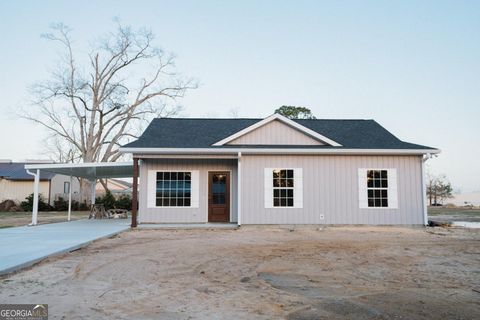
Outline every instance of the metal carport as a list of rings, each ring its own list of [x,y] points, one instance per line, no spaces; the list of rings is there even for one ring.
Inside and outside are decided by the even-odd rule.
[[[70,185],[72,185],[72,177],[77,177],[87,179],[92,182],[91,200],[93,205],[95,202],[95,187],[97,179],[112,178],[122,178],[133,177],[134,171],[134,162],[102,162],[100,163],[76,163],[38,164],[31,164],[25,165],[25,169],[30,175],[34,176],[34,194],[32,214],[32,221],[31,225],[37,225],[38,211],[38,205],[39,183],[40,172],[43,171],[70,176]],[[133,193],[132,198],[132,226],[136,226],[136,215],[137,207],[136,203],[137,193],[137,186],[136,179],[134,179]],[[72,188],[69,189],[68,221],[70,221],[71,212]]]

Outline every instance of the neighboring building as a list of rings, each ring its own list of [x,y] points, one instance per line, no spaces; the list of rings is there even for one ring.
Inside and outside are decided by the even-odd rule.
[[[27,196],[33,193],[33,184],[34,178],[32,175],[28,174],[24,167],[28,164],[47,163],[45,162],[36,161],[22,162],[13,162],[10,160],[0,160],[0,202],[7,200],[12,200],[18,203],[24,201]],[[42,171],[40,177],[39,192],[48,203],[52,205],[57,194],[68,194],[70,186],[70,180],[69,176],[61,175]],[[72,182],[73,188],[72,193],[79,193],[79,184],[77,179],[73,179]]]
[[[154,119],[139,139],[122,147],[121,152],[133,154],[134,163],[139,162],[140,184],[138,222],[143,223],[184,223],[229,222],[241,224],[386,224],[418,225],[426,223],[424,172],[424,162],[431,154],[440,153],[438,149],[401,141],[373,120],[291,120],[276,114],[264,119],[178,119],[168,118]]]
[[[113,195],[114,194],[131,194],[132,190],[132,183],[124,180],[116,179],[105,179],[107,187]],[[105,192],[105,189],[103,185],[98,181],[96,185],[96,193],[97,195],[101,194]]]

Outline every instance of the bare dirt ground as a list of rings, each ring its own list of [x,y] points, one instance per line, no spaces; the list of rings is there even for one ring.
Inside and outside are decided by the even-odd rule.
[[[113,238],[99,241],[84,249],[48,260],[28,270],[0,279],[0,302],[5,303],[49,303],[50,319],[480,319],[480,230],[429,228],[365,227],[299,228],[294,230],[260,227],[243,227],[238,230],[146,230],[128,231]]]

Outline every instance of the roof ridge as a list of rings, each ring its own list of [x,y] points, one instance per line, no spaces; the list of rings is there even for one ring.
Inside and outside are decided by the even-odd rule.
[[[165,120],[163,119],[172,120],[260,120],[258,121],[265,119],[263,118],[211,118],[191,117],[158,117],[160,118],[155,118],[152,120]],[[315,119],[290,119],[296,121],[296,120],[309,121],[319,121],[317,120],[326,121],[376,121],[373,119],[358,119],[360,118],[344,119],[337,118],[335,119],[322,118],[319,118]]]

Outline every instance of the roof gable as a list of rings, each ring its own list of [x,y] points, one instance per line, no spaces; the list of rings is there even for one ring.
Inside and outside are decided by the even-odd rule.
[[[274,120],[236,138],[225,144],[231,145],[316,145],[318,146],[325,145],[325,143],[308,135],[277,120]]]
[[[338,147],[342,145],[325,136],[279,114],[274,114],[213,144],[213,146],[221,146],[227,144],[242,144],[265,145],[328,145]],[[282,134],[282,130],[285,130]]]

